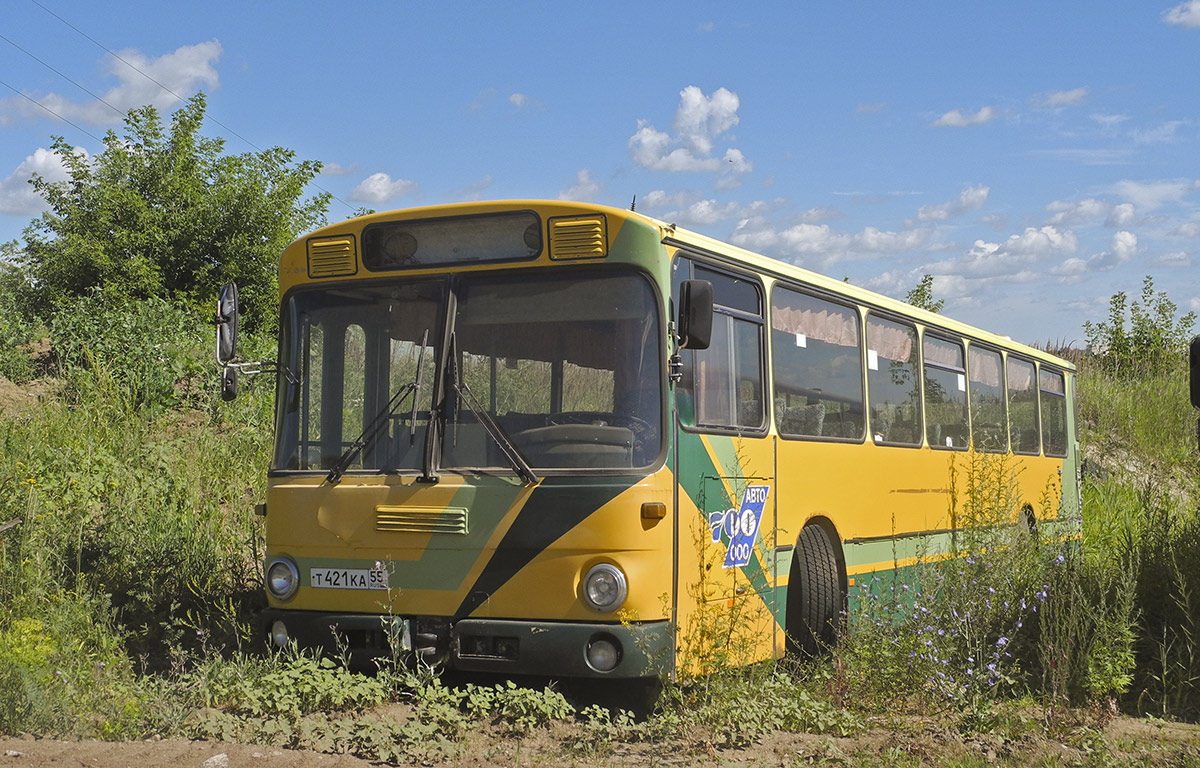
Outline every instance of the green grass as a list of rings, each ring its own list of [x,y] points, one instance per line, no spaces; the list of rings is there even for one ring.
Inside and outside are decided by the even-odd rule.
[[[726,670],[666,688],[655,713],[645,719],[583,703],[574,707],[556,691],[511,686],[454,688],[393,669],[369,678],[304,657],[262,657],[247,632],[260,601],[261,528],[252,506],[262,499],[272,426],[270,381],[252,381],[233,404],[217,403],[208,339],[198,319],[159,304],[122,319],[120,309],[94,305],[87,319],[55,326],[57,357],[5,364],[53,376],[60,395],[20,414],[0,415],[0,522],[22,521],[0,536],[0,732],[122,739],[153,735],[222,738],[357,754],[374,760],[435,762],[455,755],[481,726],[521,738],[563,724],[573,725],[564,747],[576,756],[604,756],[618,743],[708,744],[713,748],[741,748],[778,733],[803,732],[838,736],[913,717],[960,734],[1080,733],[1114,702],[1127,712],[1190,720],[1200,717],[1200,528],[1197,514],[1195,416],[1186,399],[1186,372],[1181,368],[1142,379],[1119,378],[1082,360],[1079,411],[1089,472],[1085,481],[1083,542],[1066,550],[1017,539],[1002,548],[964,536],[960,559],[908,570],[903,578],[859,600],[851,631],[828,659]],[[973,520],[1011,519],[1004,466],[962,467],[955,502]],[[375,709],[385,703],[405,709],[401,717],[382,718]],[[890,762],[917,760],[901,749]],[[171,341],[150,349],[144,337]]]

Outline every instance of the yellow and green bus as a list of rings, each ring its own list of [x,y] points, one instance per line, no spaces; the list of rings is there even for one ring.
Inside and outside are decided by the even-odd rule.
[[[374,214],[322,228],[294,242],[281,256],[276,435],[267,488],[264,632],[272,645],[341,649],[355,659],[402,654],[461,671],[560,677],[641,678],[815,650],[834,640],[853,586],[868,575],[951,554],[958,529],[951,476],[971,456],[998,456],[1012,464],[1020,507],[1010,524],[1053,531],[1078,505],[1073,366],[1062,359],[863,289],[743,250],[632,211],[581,203],[521,200],[437,206]],[[236,293],[229,293],[220,309],[218,358],[228,364],[234,355]]]

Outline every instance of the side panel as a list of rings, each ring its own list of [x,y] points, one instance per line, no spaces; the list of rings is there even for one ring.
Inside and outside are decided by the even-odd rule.
[[[773,438],[689,433],[676,427],[677,524],[675,534],[678,554],[674,604],[677,630],[678,672],[700,674],[773,657],[782,636],[783,604],[777,591],[780,573],[777,564],[777,494]]]

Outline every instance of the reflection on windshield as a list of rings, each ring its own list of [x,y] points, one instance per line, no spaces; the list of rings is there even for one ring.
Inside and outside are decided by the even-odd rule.
[[[431,412],[445,421],[436,432],[435,460],[446,470],[492,468],[513,473],[513,463],[473,409],[462,407],[453,389],[434,380],[451,374],[474,394],[478,406],[533,469],[627,468],[648,466],[658,458],[661,446],[661,375],[659,321],[654,294],[645,278],[630,274],[602,275],[572,271],[569,276],[463,277],[451,286],[447,281],[361,286],[298,293],[289,300],[282,361],[299,374],[297,384],[281,381],[275,470],[329,470],[399,388],[414,381],[424,329],[434,329],[424,350],[431,355],[449,332],[454,332],[453,361],[427,359],[423,386],[415,394],[414,408],[399,408],[346,470],[421,472]],[[445,328],[445,301],[451,292],[457,301],[451,328]],[[434,403],[435,387],[440,387],[445,399]]]

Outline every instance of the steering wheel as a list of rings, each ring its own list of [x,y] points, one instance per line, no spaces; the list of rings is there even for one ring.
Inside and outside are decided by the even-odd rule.
[[[565,411],[552,414],[548,418],[548,424],[553,425],[582,424],[587,425],[624,427],[630,429],[637,438],[651,430],[651,425],[644,420],[633,416],[597,411]]]

